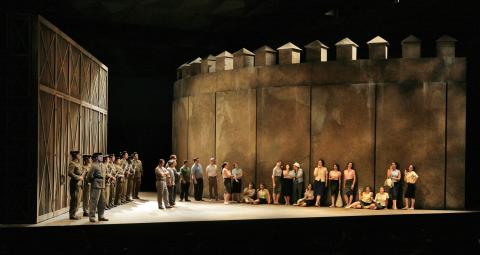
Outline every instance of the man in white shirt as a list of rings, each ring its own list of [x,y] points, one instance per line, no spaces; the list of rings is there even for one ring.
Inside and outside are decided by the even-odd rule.
[[[214,197],[217,202],[218,200],[218,196],[217,177],[217,167],[215,158],[210,158],[210,164],[206,167],[206,171],[208,178],[209,186],[209,190],[210,200],[213,201]]]

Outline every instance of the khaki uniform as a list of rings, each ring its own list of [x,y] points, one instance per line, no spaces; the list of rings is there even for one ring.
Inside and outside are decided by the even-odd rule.
[[[126,199],[127,201],[131,201],[132,200],[132,196],[134,184],[135,169],[135,165],[132,160],[132,162],[131,163],[127,163],[127,169],[126,171],[128,172],[127,177],[127,182]]]
[[[143,166],[141,161],[139,160],[133,160],[133,163],[135,167],[134,181],[133,184],[134,185],[133,190],[133,197],[138,199],[140,197],[138,196],[140,189],[141,183],[141,179],[143,175]]]
[[[107,203],[109,207],[113,207],[116,196],[115,192],[116,190],[116,181],[111,180],[110,183],[110,194],[109,198],[108,203]],[[112,176],[116,176],[116,174],[117,170],[115,166],[112,162],[108,164],[109,171]]]
[[[111,182],[110,184],[111,179],[109,178],[105,178],[105,187],[103,190],[104,197],[105,201],[105,207],[108,207],[109,204],[108,204],[110,197],[110,190]],[[111,170],[107,163],[102,163],[102,164],[106,171],[106,175],[111,175]]]
[[[128,181],[129,165],[127,161],[128,160],[122,159],[121,162],[122,167],[124,176],[124,184],[122,188],[122,195],[121,199],[122,203],[126,203],[127,199],[127,193]]]
[[[91,185],[90,181],[92,181],[87,177],[90,176],[92,167],[91,164],[87,164],[89,165],[83,165],[82,167],[84,174],[85,178],[83,182],[83,194],[82,198],[83,202],[83,207],[84,217],[86,213],[87,215],[88,213],[89,205]]]
[[[125,180],[124,171],[121,162],[117,163],[119,164],[114,164],[116,171],[116,184],[115,201],[115,205],[120,205],[122,201],[123,195],[123,189],[125,184]]]
[[[105,180],[107,177],[106,170],[106,165],[101,163],[93,163],[92,166],[91,176],[90,176],[92,180],[91,184],[91,190],[90,205],[89,216],[90,220],[95,220],[95,215],[98,208],[98,218],[100,219],[104,218],[105,200],[103,191],[106,187]]]
[[[78,209],[80,200],[81,200],[83,182],[82,178],[84,174],[82,166],[79,162],[75,161],[71,161],[69,164],[68,169],[68,176],[71,177],[70,182],[70,206],[69,213],[70,217],[75,217],[75,215]]]

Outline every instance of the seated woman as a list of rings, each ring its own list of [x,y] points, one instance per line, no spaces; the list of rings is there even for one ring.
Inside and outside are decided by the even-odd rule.
[[[243,192],[243,197],[242,202],[244,202],[248,204],[253,204],[255,200],[254,198],[255,198],[256,191],[254,187],[252,182],[251,182],[247,185],[249,186],[245,188]]]
[[[270,194],[268,190],[269,189],[266,189],[264,184],[262,183],[261,182],[260,187],[257,192],[257,194],[258,198],[254,201],[254,204],[270,204]]]
[[[354,202],[349,206],[345,208],[354,208],[358,209],[365,208],[370,208],[370,207],[373,202],[373,192],[371,192],[371,188],[368,186],[366,186],[363,191],[360,195],[360,201]]]
[[[307,188],[304,194],[304,197],[298,200],[296,204],[293,205],[297,206],[301,206],[304,207],[311,206],[315,205],[315,199],[314,192],[312,188],[312,184],[308,184]]]
[[[379,189],[379,193],[376,194],[374,201],[370,207],[369,209],[375,210],[379,210],[384,209],[387,207],[389,196],[389,194],[385,192],[385,189],[382,185]]]

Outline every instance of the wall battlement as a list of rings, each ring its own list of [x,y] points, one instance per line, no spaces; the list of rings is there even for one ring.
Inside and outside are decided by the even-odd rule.
[[[210,157],[216,157],[218,162],[238,162],[244,171],[244,182],[265,183],[271,188],[272,167],[278,159],[291,164],[296,161],[301,164],[306,176],[306,183],[313,182],[313,172],[319,158],[325,160],[329,171],[336,162],[344,169],[347,162],[352,161],[357,172],[359,187],[371,186],[377,190],[385,181],[387,169],[391,162],[397,161],[402,171],[414,163],[420,176],[417,192],[417,207],[422,208],[439,208],[460,209],[465,207],[465,140],[466,118],[466,58],[455,57],[455,39],[444,35],[437,40],[437,57],[421,58],[421,41],[412,35],[402,41],[402,58],[389,58],[387,41],[378,36],[368,41],[369,59],[357,59],[358,44],[347,38],[335,44],[337,60],[328,60],[329,47],[318,40],[308,44],[302,49],[290,42],[275,49],[265,45],[252,52],[244,48],[231,54],[227,51],[182,65],[178,70],[178,79],[174,85],[172,151],[178,155],[180,161],[199,157],[202,164],[207,164]]]
[[[328,61],[328,46],[317,40],[305,45],[305,51],[290,42],[283,45],[274,50],[268,46],[263,46],[255,50],[254,53],[244,48],[237,51],[232,55],[229,51],[222,52],[215,57],[211,55],[201,58],[198,57],[190,62],[186,62],[177,68],[177,79],[183,79],[203,73],[209,73],[218,71],[235,70],[243,68],[276,65],[299,64],[302,52],[306,54],[305,59],[306,63],[313,62],[357,61],[358,45],[348,38],[344,38],[335,44],[336,50],[336,61]],[[384,60],[388,59],[388,52],[389,42],[377,35],[376,37],[367,42],[369,54],[369,60]],[[421,40],[411,35],[401,41],[403,59],[416,59],[421,58]],[[445,35],[436,40],[437,54],[437,58],[455,58],[455,47],[456,39]],[[206,67],[201,69],[194,64],[202,65]]]

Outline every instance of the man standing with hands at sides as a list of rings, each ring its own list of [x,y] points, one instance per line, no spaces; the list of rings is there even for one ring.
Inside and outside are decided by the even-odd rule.
[[[105,209],[108,210],[110,209],[108,204],[110,197],[110,192],[111,180],[110,178],[106,178],[105,181],[105,187],[103,190],[103,194],[105,202]],[[110,155],[104,155],[103,160],[102,167],[105,167],[106,171],[106,174],[112,176],[112,172],[109,165],[110,165]]]
[[[175,205],[175,200],[173,192],[174,192],[175,178],[175,172],[174,167],[175,161],[173,160],[169,160],[167,163],[167,168],[168,174],[166,180],[167,188],[169,196],[168,195],[170,207]]]
[[[217,167],[215,158],[210,158],[210,163],[206,168],[206,172],[208,177],[208,181],[209,191],[210,200],[211,202],[215,198],[216,201],[218,201],[218,194],[217,175]]]
[[[173,201],[176,201],[177,190],[178,190],[177,188],[179,184],[180,178],[180,172],[176,169],[177,165],[177,156],[174,154],[172,154],[169,159],[173,161],[173,165],[174,177],[173,191],[171,195],[173,197]]]
[[[190,200],[188,199],[190,183],[191,175],[191,171],[189,167],[187,166],[188,162],[188,160],[184,160],[183,163],[182,167],[180,169],[180,183],[181,187],[180,196],[180,201],[185,200],[185,202],[190,202]]]
[[[90,192],[90,188],[91,184],[89,179],[86,177],[90,175],[89,174],[91,170],[91,163],[92,165],[91,155],[83,155],[83,163],[82,170],[84,174],[83,187],[83,194],[82,198],[83,206],[83,214],[84,218],[89,216],[88,212],[89,208]]]
[[[273,168],[272,177],[273,197],[273,203],[277,205],[279,204],[279,200],[281,193],[281,178],[282,174],[281,161],[277,161],[275,167]]]
[[[191,169],[192,173],[192,180],[194,184],[194,197],[196,201],[203,201],[203,169],[200,163],[199,162],[199,158],[197,157],[195,158],[194,159],[194,164],[193,164]]]
[[[95,215],[98,208],[98,221],[108,221],[108,219],[104,217],[105,203],[105,199],[103,195],[103,189],[105,189],[105,178],[111,178],[115,181],[115,177],[106,174],[106,165],[101,164],[102,158],[101,153],[95,153],[93,157],[94,161],[92,168],[91,174],[92,184],[91,189],[90,207],[89,214],[90,222],[95,222]]]
[[[121,197],[121,203],[123,204],[127,202],[127,190],[129,179],[128,181],[129,166],[128,161],[129,155],[127,151],[124,151],[122,154],[121,164],[123,171],[124,178],[123,176],[124,183],[122,188]]]
[[[356,173],[354,169],[353,168],[353,164],[354,163],[350,162],[347,165],[347,169],[344,170],[343,178],[343,186],[344,198],[346,203],[345,208],[349,207],[351,204],[353,200],[354,189],[356,182]]]
[[[164,167],[164,163],[166,162],[162,159],[160,159],[158,165],[155,169],[156,181],[157,196],[158,208],[160,209],[171,208],[168,197],[169,197],[167,187],[166,181],[169,174],[167,170]]]
[[[116,175],[115,175],[117,179],[116,182],[116,189],[114,203],[115,206],[122,204],[122,200],[123,196],[125,181],[124,170],[122,166],[121,154],[120,156],[119,154],[114,163],[116,171]]]
[[[107,206],[110,208],[111,208],[115,207],[114,203],[116,195],[116,181],[110,180],[110,191],[109,198],[107,202]],[[110,154],[109,157],[109,161],[108,166],[110,174],[115,177],[117,172],[117,168],[116,168],[114,163],[116,160],[116,158],[114,154]]]
[[[136,171],[135,166],[133,162],[133,156],[129,156],[128,159],[128,171],[126,175],[127,177],[127,185],[126,201],[129,202],[133,201],[132,197],[133,191],[133,187],[135,172]]]
[[[139,160],[139,156],[137,152],[134,152],[133,155],[133,163],[135,167],[134,182],[133,194],[133,198],[138,199],[139,199],[139,194],[141,183],[141,179],[143,175],[143,165],[141,161]]]
[[[71,151],[70,154],[72,158],[68,166],[68,175],[71,179],[70,180],[70,203],[69,218],[75,220],[81,219],[76,215],[79,205],[80,197],[82,193],[82,189],[84,177],[83,169],[80,160],[80,156],[79,151]]]

